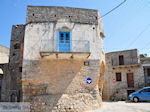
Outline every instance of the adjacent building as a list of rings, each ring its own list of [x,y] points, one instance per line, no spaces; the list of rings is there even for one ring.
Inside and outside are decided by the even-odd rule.
[[[4,88],[5,86],[5,81],[6,77],[8,74],[8,69],[9,55],[9,48],[8,48],[4,46],[0,45],[0,102],[2,99],[3,94],[2,96],[3,89],[6,89]]]
[[[9,48],[6,47],[2,45],[0,45],[0,64],[8,63],[9,59]]]
[[[5,74],[4,76],[3,74],[2,83],[1,99],[0,101],[3,102],[18,102],[22,101],[22,80],[21,82],[22,74],[22,65],[23,51],[24,33],[25,25],[19,25],[21,26],[15,25],[13,25],[12,29],[10,45],[10,49],[7,48],[7,57],[6,57],[0,58],[0,59],[5,60],[2,58],[5,58],[7,60],[7,64],[5,64],[1,65]]]
[[[34,6],[28,6],[26,20],[26,24],[22,25],[14,25],[12,29],[10,52],[9,67],[9,75],[7,89],[3,93],[3,101],[20,102],[31,102],[31,110],[44,112],[45,111],[49,112],[54,111],[82,111],[95,109],[100,107],[102,102],[102,96],[103,78],[105,67],[105,61],[104,40],[103,27],[101,18],[99,12],[96,10],[65,7]]]
[[[105,78],[103,92],[103,98],[106,100],[125,100],[127,99],[129,94],[142,87],[145,85],[144,80],[144,74],[143,67],[140,61],[140,56],[137,49],[132,49],[134,50],[129,50],[121,51],[106,53],[106,61]]]
[[[144,74],[145,87],[146,86],[150,86],[150,57],[149,57],[142,55],[141,54],[141,58],[140,58],[142,66],[143,66]]]

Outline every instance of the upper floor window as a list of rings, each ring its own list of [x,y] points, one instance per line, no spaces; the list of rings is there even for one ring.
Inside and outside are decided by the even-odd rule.
[[[14,49],[20,49],[20,44],[16,43],[14,46]]]
[[[116,81],[121,81],[122,80],[121,75],[121,73],[116,73]]]
[[[114,59],[111,59],[112,65],[113,66],[114,65],[113,60]]]
[[[124,57],[125,56],[121,55],[119,57],[119,65],[124,65]]]

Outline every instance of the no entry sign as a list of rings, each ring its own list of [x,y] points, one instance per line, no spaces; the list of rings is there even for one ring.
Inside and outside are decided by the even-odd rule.
[[[116,81],[116,79],[111,80],[113,81],[114,84]]]

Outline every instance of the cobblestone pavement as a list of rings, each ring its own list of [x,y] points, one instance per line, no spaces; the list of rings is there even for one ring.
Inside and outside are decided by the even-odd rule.
[[[94,111],[87,111],[90,112],[150,112],[150,102],[141,102],[137,103],[129,102],[122,101],[114,102],[108,102],[104,101],[103,104],[102,108]]]

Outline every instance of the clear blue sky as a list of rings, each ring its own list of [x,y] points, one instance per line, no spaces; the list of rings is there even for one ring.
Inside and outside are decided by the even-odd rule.
[[[137,48],[139,49],[140,53],[147,53],[150,57],[150,4],[150,0],[127,0],[127,2],[117,9],[108,15],[103,18],[104,33],[106,37],[105,40],[105,46],[106,52],[116,51],[121,50]],[[99,10],[100,14],[103,15],[124,0],[0,0],[0,44],[9,47],[10,45],[11,29],[12,25],[17,24],[25,24],[26,14],[27,5],[32,5],[51,6],[64,6],[82,8],[96,9]]]

